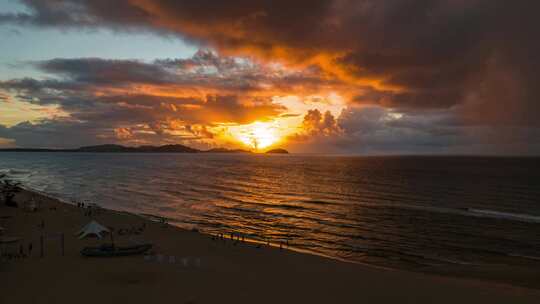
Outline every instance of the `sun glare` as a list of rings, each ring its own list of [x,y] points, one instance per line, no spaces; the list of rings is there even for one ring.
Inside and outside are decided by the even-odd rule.
[[[270,120],[257,121],[247,124],[240,124],[222,123],[208,129],[215,134],[218,134],[217,138],[228,147],[239,147],[248,148],[254,151],[261,152],[270,148],[277,147],[278,145],[282,148],[287,146],[291,137],[302,132],[304,116],[310,110],[317,109],[321,112],[329,111],[337,118],[345,107],[345,103],[339,95],[331,95],[318,98],[311,98],[307,101],[296,96],[278,97],[274,98],[274,103],[281,105],[289,110],[285,114]]]
[[[269,122],[258,122],[258,121],[251,124],[239,126],[236,128],[231,130],[232,135],[241,142],[246,145],[256,150],[267,148],[277,142],[280,138],[276,129],[273,123]]]

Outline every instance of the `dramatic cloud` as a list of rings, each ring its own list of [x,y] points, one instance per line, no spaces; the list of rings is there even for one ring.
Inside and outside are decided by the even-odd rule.
[[[201,50],[191,58],[157,60],[150,63],[132,60],[113,60],[94,58],[68,59],[55,59],[31,63],[34,67],[52,76],[44,79],[23,78],[0,81],[1,100],[8,101],[12,97],[19,101],[38,106],[56,106],[66,115],[56,119],[47,119],[32,123],[25,123],[3,130],[6,137],[15,139],[18,145],[46,146],[49,133],[55,132],[73,140],[60,140],[57,144],[74,146],[85,140],[92,143],[117,142],[136,144],[155,144],[181,142],[198,145],[208,145],[223,125],[236,125],[282,118],[293,117],[284,105],[272,101],[277,96],[313,94],[341,85],[335,81],[322,79],[316,71],[289,71],[281,67],[257,64],[245,58],[221,57],[213,52]],[[49,141],[49,145],[54,145],[53,141]]]
[[[442,110],[435,110],[419,114],[409,113],[398,113],[379,106],[353,107],[345,109],[336,120],[328,111],[323,115],[317,110],[310,111],[304,118],[304,127],[302,131],[289,137],[289,148],[301,151],[308,151],[343,154],[354,153],[371,155],[388,154],[446,154],[535,155],[540,154],[540,141],[534,139],[540,138],[540,129],[523,127],[499,127],[472,125],[468,126],[456,119],[455,113]]]
[[[517,90],[526,91],[518,103],[532,104],[538,96],[531,79],[538,70],[540,43],[534,37],[540,24],[535,13],[540,5],[533,1],[521,1],[511,4],[503,0],[452,1],[447,0],[357,1],[338,0],[330,1],[235,1],[157,1],[132,0],[116,1],[44,1],[22,1],[31,9],[30,13],[8,14],[0,15],[3,22],[56,27],[108,27],[120,30],[147,30],[169,35],[173,34],[216,47],[225,52],[254,55],[273,60],[280,59],[293,64],[315,64],[336,76],[390,90],[384,95],[385,105],[401,107],[448,107],[467,100],[469,95],[489,84],[490,70],[520,71]],[[144,77],[156,71],[152,71],[134,77]],[[164,80],[159,76],[156,81]]]
[[[307,114],[304,117],[302,125],[302,132],[308,136],[331,136],[340,133],[340,129],[337,123],[335,118],[330,111],[326,111],[323,115],[317,108],[313,110],[309,110]]]
[[[71,113],[82,113],[77,107],[113,107],[103,99],[123,99],[113,106],[131,108],[114,114],[135,122],[127,116],[139,117],[138,121],[168,121],[177,119],[201,126],[217,122],[247,123],[258,117],[275,117],[287,111],[270,102],[274,96],[304,96],[337,93],[349,102],[351,111],[362,114],[354,118],[344,112],[341,117],[313,112],[308,113],[304,122],[307,134],[327,134],[326,123],[334,124],[330,131],[357,140],[357,136],[341,124],[351,125],[351,120],[383,137],[404,146],[403,138],[422,146],[431,144],[451,147],[469,136],[489,142],[492,133],[513,134],[506,142],[523,139],[532,147],[539,143],[540,91],[536,78],[540,71],[540,41],[536,38],[540,24],[537,14],[540,2],[495,0],[383,0],[247,1],[121,0],[117,1],[23,0],[29,12],[0,14],[0,23],[67,29],[109,28],[118,31],[145,31],[171,37],[177,37],[204,47],[213,48],[227,57],[220,57],[211,52],[202,52],[190,59],[163,60],[152,63],[93,59],[59,59],[38,63],[39,68],[60,78],[38,81],[25,79],[1,84],[29,102],[58,103]],[[366,107],[405,116],[385,121],[372,112],[367,113]],[[163,104],[177,114],[172,118],[156,108],[155,97],[166,98]],[[153,107],[155,114],[136,110],[135,106]],[[126,97],[126,91],[137,91],[136,101]],[[120,137],[129,138],[129,133],[119,131]],[[83,94],[74,94],[83,87]],[[452,126],[444,125],[452,120]]]

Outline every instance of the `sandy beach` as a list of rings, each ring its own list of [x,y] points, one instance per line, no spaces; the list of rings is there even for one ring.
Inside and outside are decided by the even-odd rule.
[[[38,212],[26,212],[21,208],[0,207],[0,226],[4,228],[4,237],[20,237],[26,255],[32,242],[32,257],[0,262],[0,303],[157,303],[161,302],[192,303],[539,303],[540,290],[484,281],[463,279],[384,269],[338,261],[326,258],[258,244],[217,239],[210,236],[151,221],[135,215],[109,210],[105,210],[93,215],[94,219],[104,225],[118,230],[145,226],[144,232],[135,238],[154,243],[153,255],[149,257],[138,256],[109,258],[83,258],[79,252],[83,247],[109,242],[109,238],[80,240],[73,234],[91,220],[82,209],[35,193],[24,191],[16,195],[16,201],[21,204],[33,197],[40,203]],[[115,233],[114,238],[117,245],[131,243],[134,237]],[[39,238],[45,234],[44,257],[40,257]],[[64,256],[59,235],[63,233],[65,241]],[[19,245],[11,245],[16,252]],[[44,229],[38,227],[44,222]]]

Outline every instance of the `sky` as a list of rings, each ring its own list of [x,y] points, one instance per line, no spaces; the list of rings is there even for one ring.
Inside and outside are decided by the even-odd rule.
[[[540,89],[537,78],[540,68],[539,1],[471,0],[317,0],[304,1],[120,0],[0,0],[0,147],[28,147],[67,148],[108,143],[139,145],[183,144],[202,149],[221,147],[248,149],[259,152],[278,147],[301,153],[374,154],[435,154],[540,155]]]

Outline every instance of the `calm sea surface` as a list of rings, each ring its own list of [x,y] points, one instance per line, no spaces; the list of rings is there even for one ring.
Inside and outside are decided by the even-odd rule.
[[[107,208],[167,217],[174,224],[212,233],[234,232],[249,238],[276,243],[288,241],[292,247],[341,259],[397,267],[433,266],[455,264],[512,263],[512,259],[540,259],[540,158],[418,157],[359,157],[278,155],[162,154],[9,153],[0,153],[0,171],[24,182],[26,186],[67,200],[83,200],[96,203]]]

